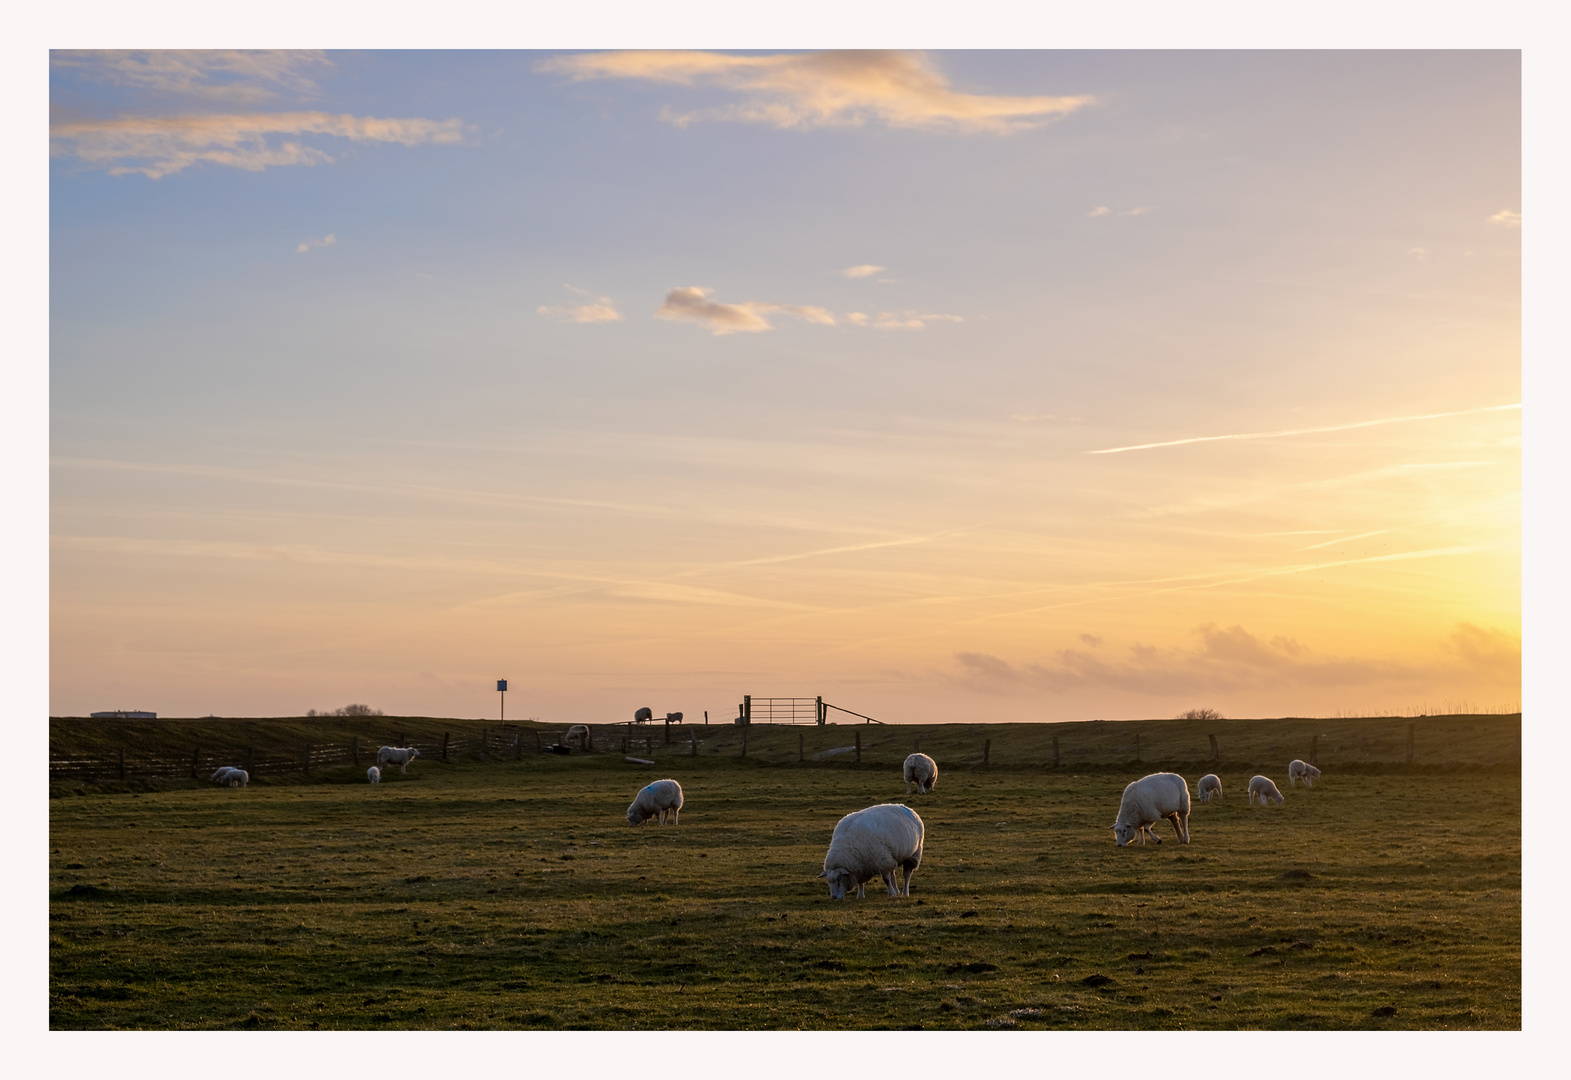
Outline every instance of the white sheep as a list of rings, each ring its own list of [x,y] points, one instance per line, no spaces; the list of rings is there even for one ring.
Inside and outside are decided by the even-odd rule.
[[[1197,782],[1197,791],[1201,802],[1209,802],[1213,797],[1220,801],[1223,796],[1221,782],[1217,774],[1206,774]]]
[[[909,896],[912,876],[921,863],[925,830],[921,818],[907,806],[900,804],[880,804],[847,815],[839,821],[833,832],[820,877],[827,878],[831,898],[842,899],[853,886],[859,899],[865,896],[864,883],[883,878],[890,896],[902,895],[897,885],[899,870],[904,870],[904,895]]]
[[[420,755],[416,748],[400,748],[384,746],[378,750],[377,761],[378,768],[391,764],[399,764],[401,774],[406,772],[407,764]]]
[[[371,766],[367,771],[367,779],[369,783],[376,784],[381,782],[381,770],[376,766]]]
[[[247,786],[249,778],[247,771],[231,766],[220,767],[210,778],[221,785],[233,788]]]
[[[1265,806],[1268,800],[1278,804],[1284,803],[1284,798],[1272,780],[1262,775],[1256,775],[1250,781],[1248,787],[1249,804],[1254,805],[1258,797],[1260,805]]]
[[[662,826],[668,813],[673,826],[678,823],[678,815],[683,803],[683,794],[680,784],[672,779],[662,779],[651,783],[639,791],[627,810],[627,817],[630,825],[637,825],[654,816]]]
[[[935,787],[938,774],[936,762],[929,756],[921,753],[914,753],[906,757],[903,768],[903,774],[906,785],[906,793],[910,795],[912,782],[915,782],[918,794],[925,794]]]
[[[1313,778],[1318,778],[1321,774],[1321,770],[1300,759],[1294,759],[1288,766],[1289,787],[1295,786],[1300,779],[1306,787],[1313,787]]]
[[[1189,790],[1184,779],[1175,773],[1155,773],[1130,783],[1124,789],[1117,817],[1112,827],[1118,846],[1123,847],[1138,836],[1142,846],[1148,837],[1160,845],[1161,841],[1149,827],[1164,818],[1171,820],[1180,843],[1188,844],[1190,839],[1187,822],[1191,807]]]
[[[576,747],[586,751],[590,748],[591,738],[590,730],[587,725],[578,724],[569,727],[562,739],[562,744],[569,747]]]

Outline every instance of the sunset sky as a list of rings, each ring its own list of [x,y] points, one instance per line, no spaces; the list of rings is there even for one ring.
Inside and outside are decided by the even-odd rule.
[[[1517,52],[1036,52],[52,53],[50,69],[50,713],[142,708],[166,715],[292,715],[359,702],[396,714],[495,716],[494,680],[509,678],[508,716],[595,722],[627,719],[639,705],[729,720],[743,694],[816,696],[890,722],[1162,717],[1203,705],[1233,716],[1326,715],[1466,703],[1494,710],[1521,701],[1521,67]]]

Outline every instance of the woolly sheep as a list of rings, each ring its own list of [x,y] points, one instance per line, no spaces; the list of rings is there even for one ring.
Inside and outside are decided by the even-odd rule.
[[[1118,847],[1123,847],[1138,836],[1142,846],[1148,837],[1160,845],[1160,839],[1149,828],[1163,818],[1171,819],[1180,843],[1188,844],[1190,839],[1187,822],[1191,806],[1187,782],[1175,773],[1155,773],[1130,783],[1124,790],[1117,818],[1113,827]]]
[[[367,779],[369,783],[376,784],[380,782],[381,778],[381,770],[376,766],[371,766],[367,771]]]
[[[1197,789],[1200,801],[1209,802],[1213,797],[1220,801],[1224,795],[1219,777],[1215,774],[1206,774],[1197,782]]]
[[[390,764],[399,764],[401,774],[406,771],[408,763],[420,755],[416,748],[400,748],[384,746],[378,750],[377,763],[378,767],[384,767]]]
[[[912,782],[915,782],[918,794],[925,794],[935,787],[938,773],[936,762],[930,756],[920,753],[913,753],[904,760],[903,774],[906,785],[906,793],[910,794]]]
[[[1312,787],[1314,778],[1318,778],[1321,774],[1321,770],[1300,759],[1294,759],[1288,766],[1289,787],[1295,786],[1298,780],[1302,780],[1305,786]]]
[[[653,717],[652,710],[648,707],[641,707],[635,711],[634,718],[634,723],[641,723],[651,721]]]
[[[826,878],[832,899],[842,899],[853,886],[859,899],[865,896],[864,883],[883,878],[890,896],[902,895],[897,886],[898,871],[904,869],[904,895],[909,896],[912,875],[921,863],[925,830],[921,818],[910,808],[901,804],[880,804],[846,815],[835,826],[819,877]]]
[[[588,726],[580,724],[570,726],[564,736],[562,741],[564,745],[585,750],[590,748],[591,735]]]
[[[1262,775],[1256,775],[1250,781],[1248,787],[1248,796],[1250,805],[1254,805],[1257,797],[1261,806],[1266,805],[1268,799],[1277,804],[1283,803],[1284,798],[1272,780]]]
[[[211,775],[210,779],[215,782],[222,783],[226,783],[228,774],[236,770],[231,766],[224,766],[219,768]]]
[[[628,824],[635,826],[652,817],[657,818],[660,824],[664,825],[668,812],[672,825],[677,824],[679,811],[683,804],[683,794],[680,784],[672,779],[662,779],[651,783],[641,790],[627,809]]]
[[[249,776],[245,770],[230,766],[225,766],[220,768],[212,774],[211,779],[221,785],[232,787],[244,787],[248,785]]]

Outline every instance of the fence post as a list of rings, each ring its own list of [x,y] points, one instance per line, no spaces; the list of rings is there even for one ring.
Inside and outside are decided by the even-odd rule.
[[[799,763],[804,761],[804,736],[799,732]]]
[[[984,741],[984,765],[990,764],[990,750],[991,740],[989,739]]]
[[[696,757],[698,748],[698,740],[695,726],[691,731],[691,756]]]
[[[444,732],[441,756],[442,761],[446,762],[448,759],[449,734]]]
[[[358,740],[358,735],[352,738],[352,752],[353,764],[357,767],[360,763]]]
[[[1210,743],[1211,753],[1211,758],[1212,762],[1219,762],[1219,752],[1217,740],[1215,734],[1210,734],[1208,737]]]
[[[198,777],[198,770],[200,750],[199,745],[193,749],[193,753],[190,774],[192,779]]]
[[[1135,734],[1135,750],[1137,764],[1141,759],[1141,751],[1140,736],[1137,730]]]
[[[1318,749],[1318,742],[1319,734],[1312,735],[1309,762],[1312,765],[1317,765]]]
[[[1406,760],[1408,764],[1414,763],[1415,749],[1415,724],[1409,722],[1407,734]]]
[[[255,751],[254,747],[247,747],[246,768],[245,770],[250,776],[254,776],[256,772],[254,763],[255,759]]]
[[[750,725],[751,720],[751,695],[744,695],[742,712],[744,726]]]
[[[403,747],[407,746],[406,734],[400,733],[398,737],[397,746],[399,747]]]
[[[533,733],[536,744],[537,752],[541,752],[543,748],[539,730],[535,729]]]
[[[308,743],[303,748],[302,760],[303,772],[308,775],[310,771],[310,747]]]
[[[1059,741],[1056,735],[1052,739],[1052,763],[1055,768],[1059,765]]]
[[[861,759],[861,734],[859,730],[855,732],[855,762],[860,765]]]
[[[826,718],[826,711],[824,705],[822,695],[816,697],[816,713],[815,717],[817,725],[821,726],[825,724]]]
[[[124,781],[126,777],[124,749],[122,748],[118,750],[118,779]]]
[[[664,745],[669,746],[671,743],[671,724],[669,718],[668,718],[665,725],[664,736]]]

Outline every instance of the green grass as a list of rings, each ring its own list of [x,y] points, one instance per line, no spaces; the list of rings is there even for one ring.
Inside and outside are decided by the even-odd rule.
[[[233,790],[169,781],[150,791],[51,799],[51,1027],[72,1028],[1266,1028],[1519,1029],[1521,1024],[1520,774],[1515,763],[1464,771],[1456,754],[1433,766],[1328,761],[1322,734],[1320,786],[1288,790],[1282,752],[1252,764],[1220,768],[1229,801],[1193,807],[1193,844],[1152,846],[1116,849],[1109,829],[1124,782],[1165,765],[1146,750],[1166,736],[1142,734],[1142,766],[1071,762],[1057,768],[943,766],[980,732],[959,727],[923,742],[944,769],[936,792],[908,799],[927,822],[927,851],[908,898],[831,901],[817,875],[833,824],[851,809],[904,798],[896,760],[910,750],[910,729],[864,728],[864,763],[795,764],[796,732],[754,732],[747,759],[672,746],[651,769],[608,754],[489,763],[419,762],[374,788],[347,767]],[[682,781],[687,799],[680,826],[628,828],[622,812],[640,785],[667,774]],[[1509,763],[1521,738],[1517,718],[1473,718],[1474,759]],[[1301,755],[1298,724],[1357,732],[1358,721],[1256,721],[1247,738]],[[1244,806],[1243,784],[1255,770],[1277,776],[1288,802],[1265,809]],[[850,728],[806,732],[824,747],[850,743]],[[1015,736],[993,728],[993,761]],[[1205,768],[1181,768],[1192,784]]]

